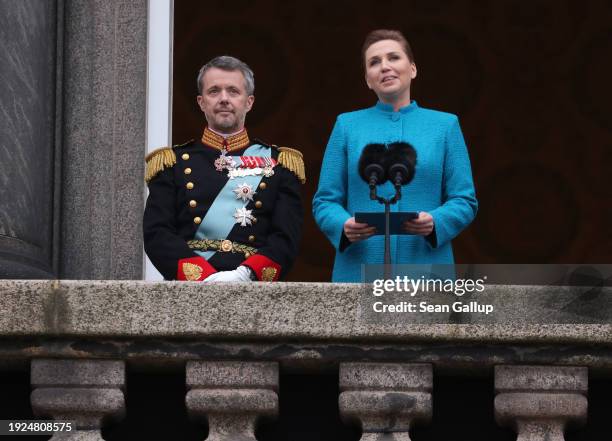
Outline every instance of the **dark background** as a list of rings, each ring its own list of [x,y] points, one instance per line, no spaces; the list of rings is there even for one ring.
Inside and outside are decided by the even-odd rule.
[[[366,33],[377,28],[401,29],[413,47],[418,73],[411,92],[418,105],[458,114],[470,153],[480,210],[474,223],[454,241],[456,261],[466,263],[612,263],[612,188],[608,174],[612,166],[612,85],[612,3],[606,1],[542,0],[529,1],[389,0],[384,2],[347,0],[298,2],[283,0],[175,0],[173,131],[174,144],[200,136],[204,119],[196,105],[196,78],[199,67],[214,56],[226,54],[237,56],[252,67],[256,76],[256,103],[246,120],[250,135],[275,144],[297,148],[305,154],[308,181],[302,190],[306,215],[301,251],[288,280],[329,281],[334,251],[315,224],[311,214],[311,200],[317,186],[321,159],[337,114],[373,105],[376,98],[365,86],[359,52]]]

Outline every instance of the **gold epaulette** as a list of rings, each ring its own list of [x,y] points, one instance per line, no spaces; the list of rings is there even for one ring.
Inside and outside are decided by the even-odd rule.
[[[145,157],[146,164],[145,179],[147,183],[159,173],[166,168],[171,167],[176,163],[176,155],[171,147],[165,147],[154,150]]]
[[[305,167],[302,153],[298,150],[287,147],[278,147],[279,152],[278,161],[279,164],[293,172],[298,178],[303,185],[306,182]]]

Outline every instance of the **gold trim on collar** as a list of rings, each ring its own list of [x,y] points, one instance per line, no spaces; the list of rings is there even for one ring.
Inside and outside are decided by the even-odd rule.
[[[207,127],[206,126],[201,139],[202,143],[213,148],[220,150],[224,149],[229,152],[245,148],[250,144],[250,141],[246,129],[244,129],[240,132],[236,134],[226,138],[214,132]]]

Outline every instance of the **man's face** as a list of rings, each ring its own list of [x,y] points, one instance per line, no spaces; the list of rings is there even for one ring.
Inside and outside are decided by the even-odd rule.
[[[204,114],[210,128],[221,133],[234,133],[243,129],[247,112],[251,109],[254,101],[254,95],[247,95],[245,85],[245,79],[241,71],[228,71],[216,68],[210,68],[204,75],[202,79],[202,95],[197,96],[197,102]]]

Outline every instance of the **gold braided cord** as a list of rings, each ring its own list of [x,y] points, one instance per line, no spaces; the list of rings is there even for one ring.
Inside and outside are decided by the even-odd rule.
[[[302,154],[300,151],[287,147],[277,147],[280,153],[278,157],[278,163],[293,172],[299,179],[302,184],[306,183],[305,167]]]
[[[171,147],[162,147],[148,154],[145,158],[146,163],[145,180],[147,183],[160,172],[166,168],[171,167],[176,163],[176,155]]]

